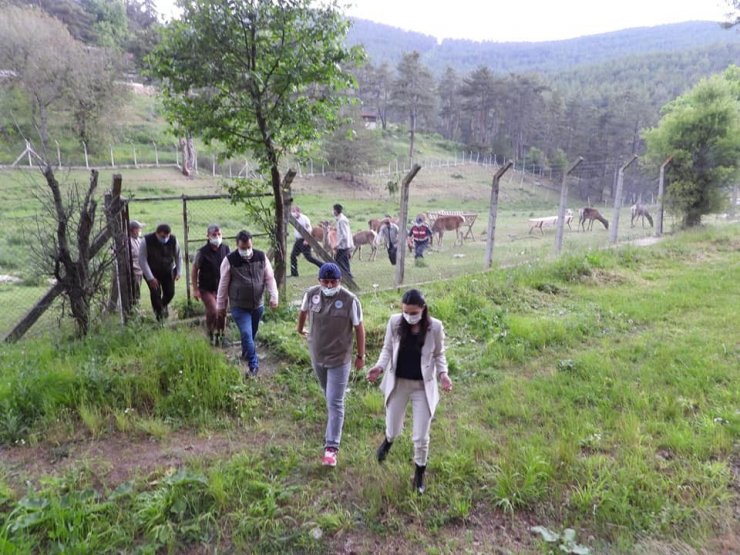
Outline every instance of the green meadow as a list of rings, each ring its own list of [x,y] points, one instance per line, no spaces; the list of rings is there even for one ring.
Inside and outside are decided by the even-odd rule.
[[[333,471],[319,466],[326,412],[302,339],[295,333],[296,307],[288,302],[267,316],[261,331],[261,351],[268,354],[262,376],[245,382],[230,353],[212,349],[198,329],[157,327],[145,316],[125,329],[110,321],[84,341],[56,343],[34,338],[0,350],[0,551],[95,553],[366,553],[389,552],[444,553],[725,553],[738,552],[738,454],[740,393],[739,226],[720,223],[670,236],[653,246],[603,249],[606,233],[566,234],[567,253],[549,260],[553,234],[525,239],[529,209],[518,207],[502,211],[502,227],[518,237],[497,245],[499,267],[483,274],[480,241],[429,255],[427,268],[409,268],[408,281],[421,280],[433,314],[445,323],[453,392],[443,395],[432,429],[427,493],[421,497],[411,492],[412,450],[408,429],[381,467],[373,457],[385,429],[381,394],[357,372],[351,382],[339,465]],[[378,354],[388,316],[398,310],[399,291],[386,290],[379,261],[356,263],[368,335],[369,363]],[[332,201],[303,192],[300,201],[314,219],[321,218]],[[355,221],[370,215],[374,199],[356,197],[345,202]],[[459,271],[446,273],[450,261],[460,261]]]

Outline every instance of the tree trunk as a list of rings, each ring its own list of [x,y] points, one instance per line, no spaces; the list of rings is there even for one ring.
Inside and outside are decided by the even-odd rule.
[[[281,188],[281,179],[279,170],[275,162],[271,167],[271,181],[275,205],[274,236],[275,258],[274,272],[276,281],[280,288],[285,284],[286,272],[286,243],[284,231],[284,201]]]

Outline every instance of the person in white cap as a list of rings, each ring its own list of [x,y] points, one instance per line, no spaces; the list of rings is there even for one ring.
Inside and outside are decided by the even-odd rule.
[[[142,223],[136,220],[129,221],[129,237],[132,275],[133,297],[133,303],[138,304],[140,297],[141,284],[143,277],[142,269],[139,263],[139,253],[142,241],[141,232],[144,226]]]

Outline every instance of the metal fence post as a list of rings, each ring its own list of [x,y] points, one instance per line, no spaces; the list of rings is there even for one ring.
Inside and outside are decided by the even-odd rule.
[[[182,194],[183,214],[183,234],[184,252],[185,274],[183,278],[186,284],[186,291],[187,305],[190,306],[191,302],[190,277],[189,245],[188,236],[188,224],[187,201],[187,197]]]

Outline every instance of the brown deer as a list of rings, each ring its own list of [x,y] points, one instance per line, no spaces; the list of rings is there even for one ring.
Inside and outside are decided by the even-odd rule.
[[[600,213],[596,208],[585,207],[579,210],[579,228],[581,228],[585,231],[586,230],[585,225],[586,220],[589,220],[588,230],[592,229],[594,220],[597,220],[601,222],[608,231],[609,226],[608,222]]]
[[[649,223],[650,227],[653,227],[653,220],[651,216],[648,211],[647,207],[641,204],[637,203],[631,207],[631,227],[635,227],[634,223],[637,218],[641,219],[643,229],[645,226],[645,219],[647,219]]]
[[[320,224],[323,231],[323,246],[325,250],[329,253],[333,255],[337,245],[336,227],[330,226],[328,221],[321,221]]]
[[[358,257],[360,261],[362,260],[361,255],[362,246],[370,246],[371,252],[369,260],[375,260],[377,252],[376,239],[377,233],[371,229],[358,232],[353,235],[353,240],[355,247],[352,253],[352,257],[356,253],[358,253]]]
[[[463,216],[457,215],[443,215],[436,218],[431,228],[433,233],[432,238],[436,233],[438,237],[438,246],[441,246],[443,235],[445,231],[455,231],[456,237],[453,247],[459,241],[461,246],[463,243],[463,236],[461,228],[465,220]]]

